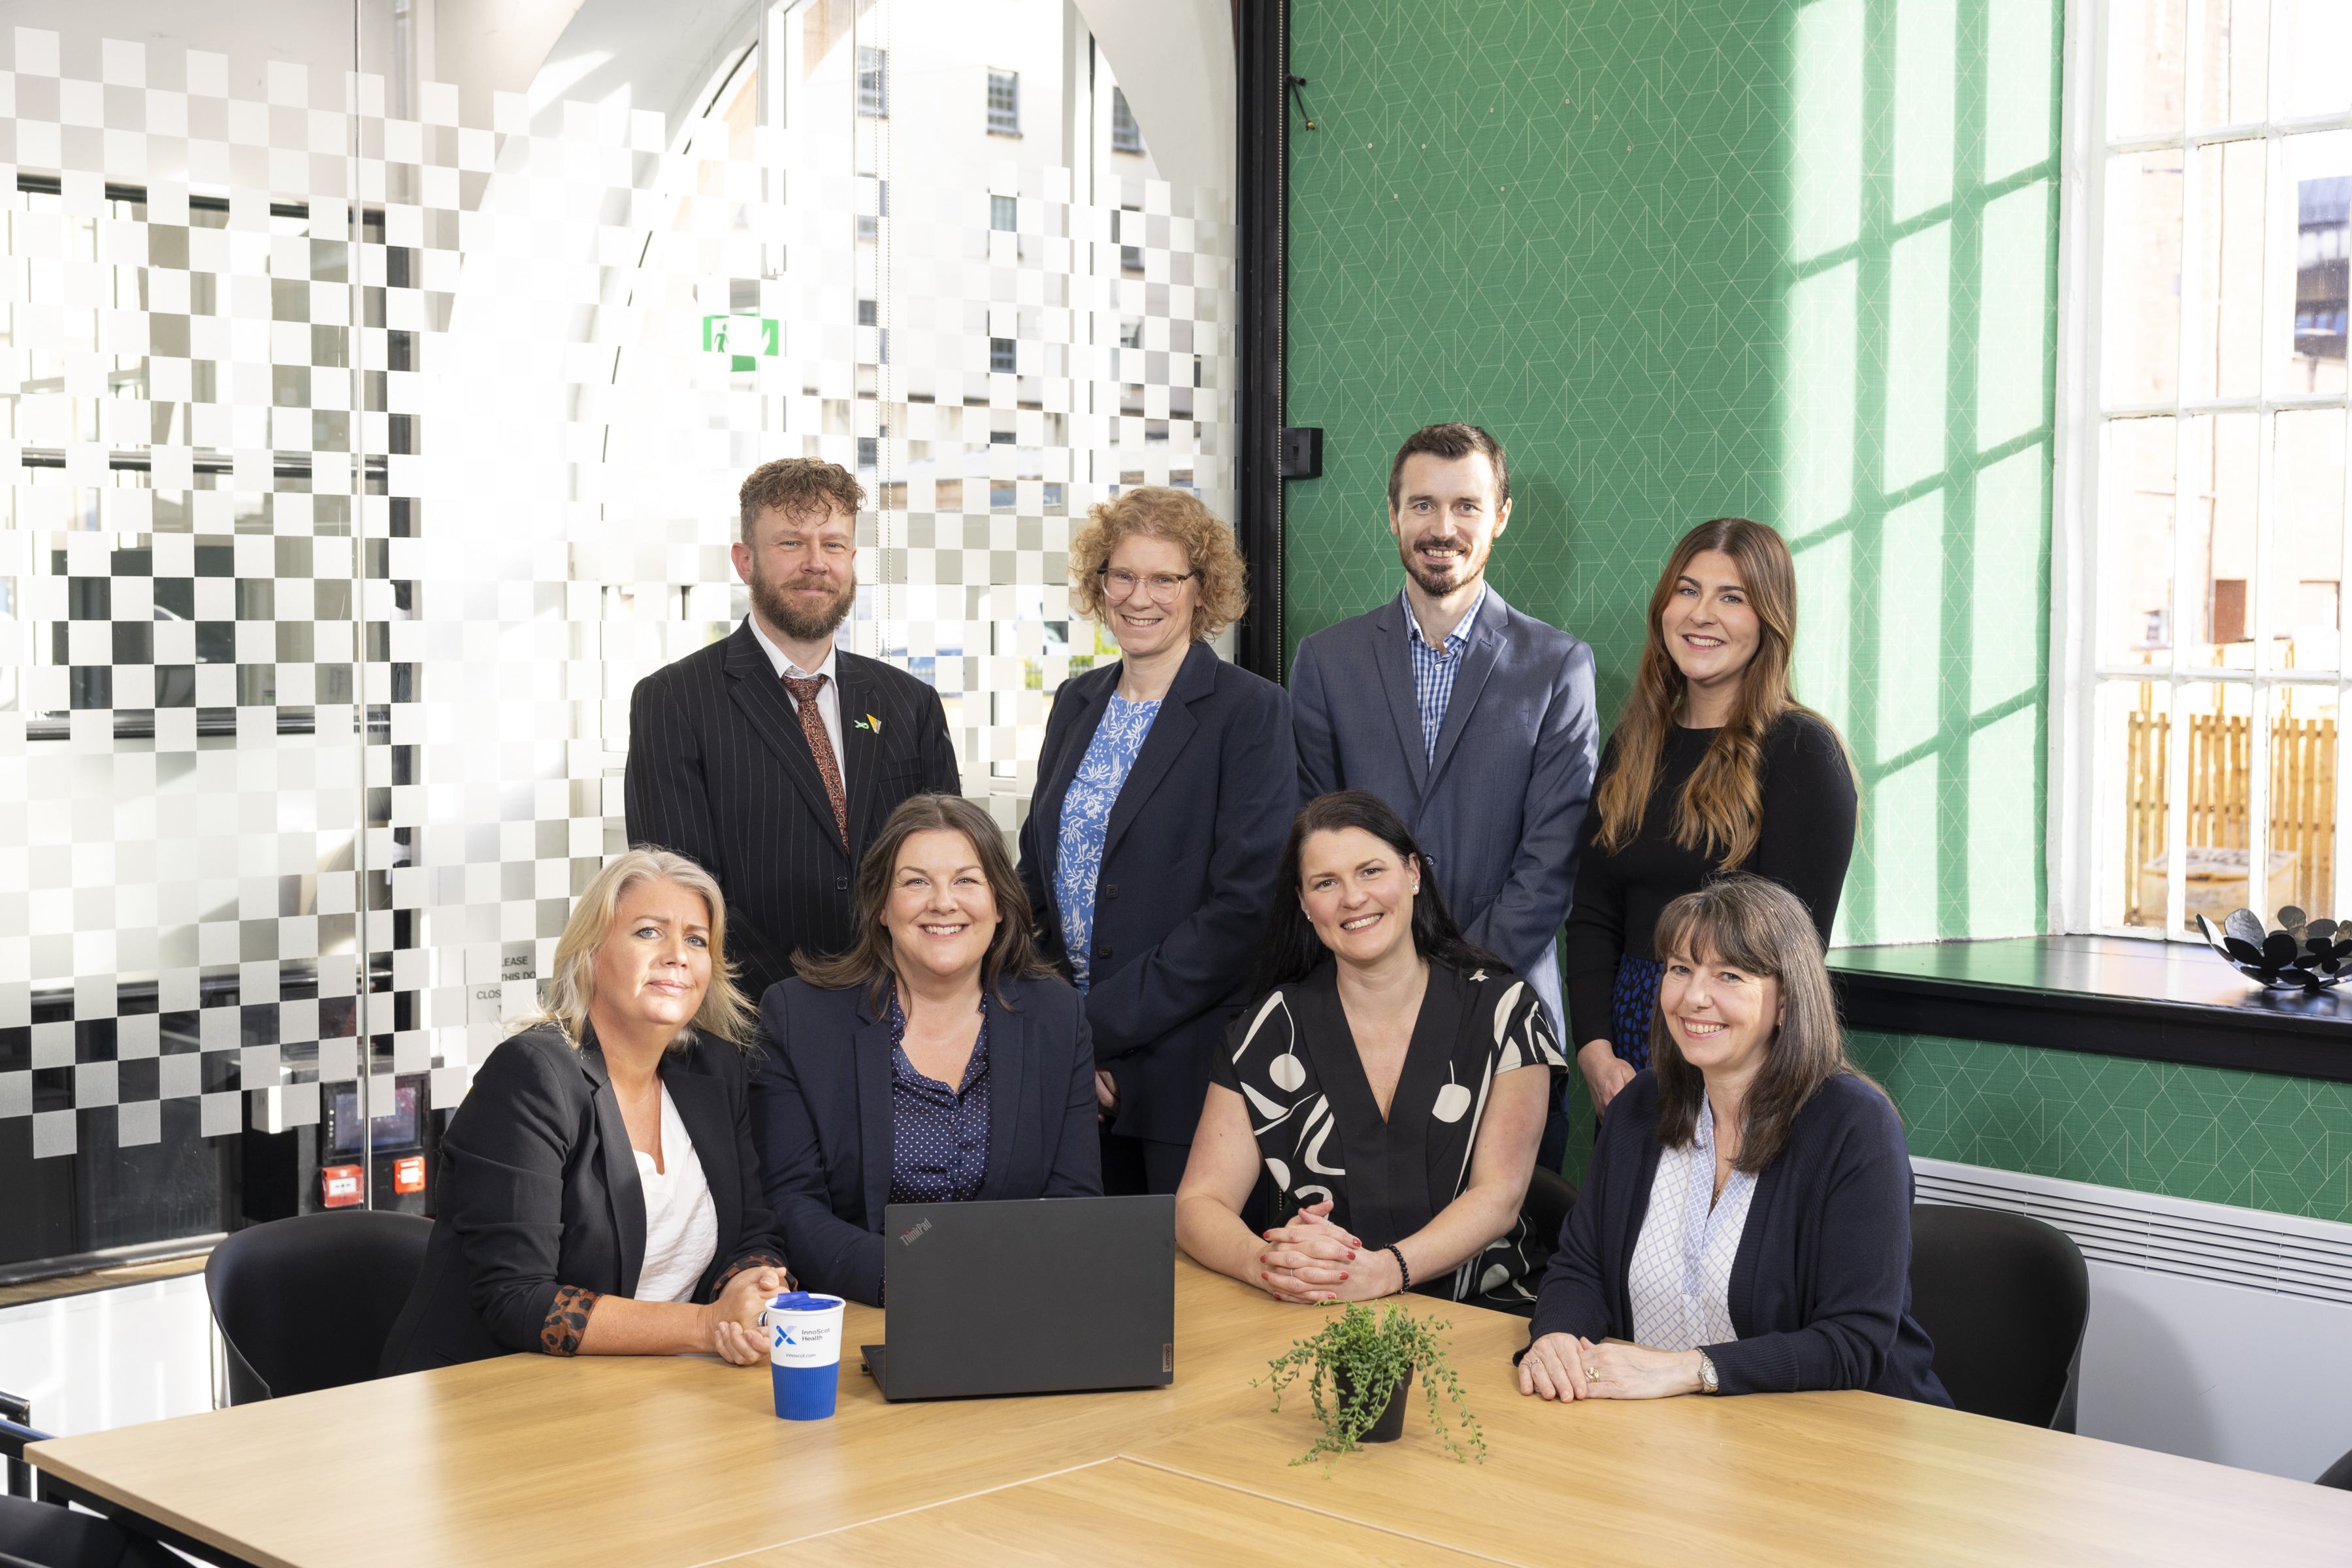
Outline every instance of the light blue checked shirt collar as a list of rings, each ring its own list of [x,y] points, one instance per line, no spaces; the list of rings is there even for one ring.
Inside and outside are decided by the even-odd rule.
[[[1463,652],[1489,592],[1482,582],[1480,593],[1456,626],[1444,637],[1442,648],[1432,646],[1423,636],[1409,597],[1401,590],[1400,604],[1404,612],[1417,703],[1424,733],[1425,761],[1433,761],[1434,744],[1443,724]]]

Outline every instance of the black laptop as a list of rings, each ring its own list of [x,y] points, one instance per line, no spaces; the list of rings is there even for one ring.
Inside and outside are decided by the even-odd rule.
[[[886,1208],[886,1345],[861,1346],[866,1366],[889,1401],[1164,1386],[1173,1382],[1173,1199],[1172,1195],[897,1205]]]

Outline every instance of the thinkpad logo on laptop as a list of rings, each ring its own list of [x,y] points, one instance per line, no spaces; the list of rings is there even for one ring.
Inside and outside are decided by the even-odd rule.
[[[931,1222],[927,1218],[922,1220],[915,1226],[900,1235],[899,1238],[904,1245],[910,1245],[922,1235],[931,1230]]]

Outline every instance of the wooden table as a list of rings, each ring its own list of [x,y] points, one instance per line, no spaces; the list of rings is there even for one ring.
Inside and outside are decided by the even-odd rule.
[[[2352,1493],[1855,1393],[1552,1405],[1519,1396],[1508,1360],[1526,1332],[1517,1319],[1414,1300],[1415,1309],[1450,1318],[1452,1355],[1491,1452],[1482,1466],[1445,1458],[1416,1403],[1403,1440],[1318,1466],[1290,1466],[1314,1436],[1303,1400],[1275,1415],[1250,1379],[1326,1313],[1281,1304],[1179,1259],[1176,1385],[1127,1393],[889,1405],[850,1357],[835,1419],[802,1425],[774,1419],[767,1375],[700,1360],[512,1357],[37,1445],[32,1457],[51,1474],[268,1568],[608,1563],[680,1568],[737,1557],[748,1567],[982,1561],[1297,1563],[1306,1556],[1381,1563],[1644,1563],[1704,1557],[1743,1563],[2290,1563],[2352,1560]],[[846,1343],[881,1340],[881,1314],[852,1306]]]

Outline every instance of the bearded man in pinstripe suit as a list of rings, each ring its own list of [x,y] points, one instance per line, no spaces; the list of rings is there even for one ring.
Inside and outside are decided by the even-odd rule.
[[[856,517],[865,494],[850,472],[832,463],[803,458],[770,461],[753,471],[740,489],[741,540],[732,549],[735,570],[749,586],[752,611],[733,634],[643,679],[634,690],[625,793],[628,840],[687,854],[714,874],[729,900],[729,951],[739,962],[742,989],[754,999],[789,973],[792,952],[831,953],[852,942],[851,888],[866,848],[900,802],[919,792],[959,793],[961,775],[937,691],[904,671],[834,646],[835,632],[855,605]]]

